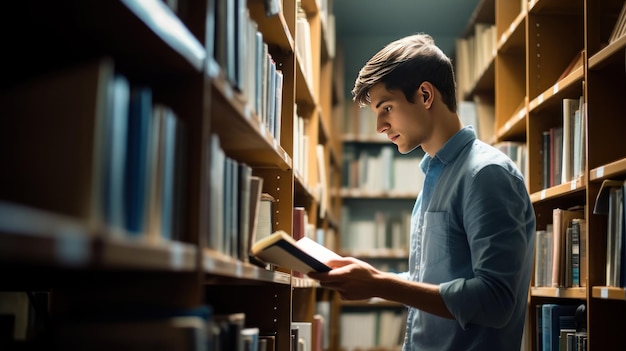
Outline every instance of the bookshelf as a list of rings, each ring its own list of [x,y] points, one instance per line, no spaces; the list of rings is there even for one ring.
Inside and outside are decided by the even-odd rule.
[[[360,108],[350,99],[346,98],[337,110],[337,119],[341,121],[343,158],[340,185],[337,190],[341,201],[341,255],[359,258],[384,271],[407,272],[410,213],[421,187],[419,164],[423,151],[416,150],[406,155],[399,154],[395,146],[375,131],[376,117],[369,107]],[[401,346],[400,334],[406,319],[405,309],[401,304],[374,299],[370,301],[337,301],[338,310],[337,321],[341,334],[334,349],[369,349],[394,350]],[[383,324],[389,327],[378,328]]]
[[[584,222],[585,255],[581,255],[580,285],[543,285],[536,274],[532,282],[529,297],[529,318],[524,343],[528,350],[542,350],[542,341],[537,331],[540,315],[537,308],[547,303],[586,305],[587,350],[624,349],[625,343],[617,337],[624,326],[619,317],[625,314],[624,285],[607,282],[607,249],[608,215],[594,212],[603,181],[611,179],[623,182],[626,178],[625,153],[614,141],[620,140],[625,121],[620,116],[626,85],[624,77],[624,51],[626,39],[618,30],[624,1],[589,1],[538,0],[524,1],[488,0],[480,2],[468,26],[466,38],[474,34],[469,28],[484,20],[483,13],[494,14],[486,20],[496,27],[496,49],[493,61],[487,67],[493,67],[493,78],[488,68],[485,74],[477,77],[463,73],[473,63],[457,64],[458,77],[474,77],[458,83],[464,88],[461,98],[469,102],[485,91],[494,93],[494,133],[492,143],[507,141],[524,142],[527,149],[527,187],[535,208],[538,231],[552,231],[554,209],[583,208]],[[543,145],[559,128],[568,130],[564,117],[564,99],[578,100],[584,136],[577,136],[569,147],[578,151],[568,157],[566,151],[557,150],[557,162],[544,157],[551,151]],[[576,163],[579,169],[553,178],[555,163],[563,169],[568,162]],[[569,144],[557,141],[565,150]],[[492,85],[485,84],[484,75]],[[582,156],[575,162],[576,155]]]
[[[272,335],[276,351],[290,351],[292,322],[319,323],[318,306],[337,298],[334,294],[279,267],[271,270],[250,263],[245,251],[244,205],[237,178],[226,178],[227,172],[253,175],[263,179],[263,191],[275,197],[273,228],[293,233],[293,207],[304,207],[317,238],[333,248],[339,215],[334,188],[342,154],[331,117],[335,105],[333,75],[335,52],[333,18],[326,1],[285,2],[201,0],[127,0],[84,2],[68,0],[57,2],[11,3],[1,15],[6,53],[0,61],[0,105],[5,111],[5,125],[1,130],[3,167],[0,189],[0,315],[36,316],[20,325],[26,332],[0,341],[11,349],[104,349],[129,347],[147,351],[158,334],[168,350],[209,350],[207,331],[215,329],[217,316],[245,315],[245,328],[258,328],[263,335]],[[310,73],[306,74],[296,43],[299,15],[309,28]],[[330,335],[331,307],[323,324],[314,324],[314,333],[323,327]],[[4,305],[13,299],[21,301],[19,310],[6,311]],[[256,59],[264,59],[262,67],[281,72],[269,79]],[[265,84],[276,84],[269,94],[257,98]],[[268,15],[266,3],[272,3],[278,12]],[[147,160],[129,158],[134,149]],[[294,128],[299,116],[305,121],[303,129]],[[322,350],[325,345],[315,341],[312,350]],[[141,224],[131,229],[127,223],[132,219]],[[266,48],[265,55],[256,55],[258,49]]]

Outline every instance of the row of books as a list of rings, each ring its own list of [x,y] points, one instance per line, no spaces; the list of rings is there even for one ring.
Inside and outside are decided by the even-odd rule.
[[[212,305],[207,304],[187,309],[178,309],[150,307],[127,307],[122,311],[111,309],[90,311],[89,317],[69,316],[51,321],[41,314],[41,308],[49,308],[50,300],[50,292],[32,292],[13,291],[0,293],[0,345],[14,349],[21,349],[29,345],[38,345],[67,350],[101,350],[126,349],[131,345],[133,350],[186,350],[209,351],[277,351],[278,332],[254,326],[247,320],[245,312],[216,313]],[[292,351],[320,351],[328,346],[329,319],[330,306],[328,301],[316,302],[316,311],[311,321],[291,321]]]
[[[399,213],[388,211],[375,211],[373,218],[361,216],[355,214],[351,215],[351,207],[344,205],[342,206],[341,221],[341,247],[343,252],[350,252],[351,255],[376,255],[393,256],[393,255],[405,257],[408,251],[409,244],[410,222],[411,215],[409,209],[400,211]]]
[[[352,100],[344,101],[343,110],[344,108],[342,127],[343,125],[343,134],[349,138],[365,140],[376,140],[385,141],[387,136],[376,131],[376,115],[370,107],[358,107]]]
[[[456,50],[456,66],[459,101],[463,101],[463,97],[469,93],[488,67],[493,61],[495,56],[497,39],[496,36],[496,26],[488,23],[475,23],[472,34],[466,38],[461,38],[457,39],[455,44]]]
[[[362,311],[359,310],[355,311],[343,310],[340,316],[340,346],[343,350],[350,351],[375,349],[380,350],[400,350],[404,341],[406,317],[406,309],[399,310],[384,308],[379,308]]]
[[[213,53],[216,61],[225,73],[226,77],[235,88],[242,93],[247,102],[249,107],[257,116],[276,140],[280,140],[280,133],[282,109],[282,93],[284,77],[279,65],[270,53],[268,44],[264,40],[264,34],[258,30],[258,25],[251,17],[245,0],[219,0],[214,2],[214,50],[208,50]],[[213,24],[210,20],[207,27]]]
[[[528,167],[527,148],[526,143],[522,142],[506,141],[502,141],[493,145],[509,157],[515,164],[525,178],[527,177],[528,171]]]
[[[307,133],[309,126],[309,120],[303,117],[297,110],[297,106],[295,106],[293,110],[297,112],[293,125],[293,169],[301,178],[306,185],[308,183],[309,163],[309,139]]]
[[[55,330],[55,341],[60,348],[67,350],[109,350],[118,348],[125,349],[131,344],[134,350],[152,350],[156,348],[164,350],[227,351],[277,351],[277,332],[272,330],[263,330],[258,327],[248,325],[245,312],[215,314],[210,306],[203,306],[186,313],[174,314],[165,314],[161,317],[148,317],[144,319],[89,321],[82,320],[62,323]],[[313,351],[312,322],[292,322],[292,334],[297,336],[296,347],[292,347],[291,351]],[[321,332],[323,328],[316,328]],[[299,349],[298,344],[302,345]]]
[[[115,72],[112,60],[102,58],[37,78],[0,96],[0,105],[12,117],[1,136],[11,154],[3,158],[5,167],[1,177],[0,197],[7,200],[63,214],[85,222],[93,232],[103,231],[110,236],[150,242],[180,239],[183,224],[186,168],[185,152],[187,141],[186,125],[170,107],[153,100],[150,87],[133,84],[124,76]]]
[[[259,225],[263,231],[272,230],[271,223],[266,223],[271,219],[266,212],[271,210],[271,197],[262,199],[263,178],[252,175],[252,168],[246,164],[226,156],[221,146],[218,134],[211,134],[211,152],[210,173],[211,177],[209,199],[211,211],[209,217],[209,231],[206,235],[208,247],[229,256],[240,259],[245,262],[249,259],[249,249],[256,239],[256,235]],[[270,208],[260,214],[260,208],[268,204],[269,199]]]
[[[495,133],[495,108],[493,96],[475,94],[472,101],[459,101],[458,106],[458,114],[464,126],[472,126],[474,129],[479,139],[489,143],[493,141]]]
[[[419,167],[421,157],[418,150],[414,151],[415,155],[399,155],[392,145],[387,145],[368,148],[363,147],[357,148],[352,144],[344,144],[344,155],[342,181],[342,187],[350,189],[364,189],[371,193],[382,192],[388,192],[402,194],[418,194],[423,183],[424,174]]]
[[[571,99],[567,98],[562,100],[562,124],[551,128],[543,132],[542,157],[543,166],[542,183],[544,189],[571,181],[577,178],[584,173],[585,165],[585,136],[584,109],[583,96],[578,99]]]
[[[594,209],[594,214],[606,215],[607,226],[606,239],[606,285],[613,287],[626,287],[626,220],[625,216],[626,202],[626,181],[622,180],[608,179],[603,182],[601,189],[597,197]]]
[[[584,304],[578,305],[547,303],[535,306],[536,316],[536,349],[540,351],[558,351],[562,350],[573,351],[587,351],[586,312],[586,307]]]
[[[555,208],[553,212],[553,223],[547,225],[546,229],[538,230],[536,234],[535,267],[534,287],[550,287],[561,288],[586,286],[587,270],[586,258],[587,254],[587,247],[586,222],[583,209],[563,209]]]
[[[220,144],[219,135],[211,134],[211,154],[210,173],[212,181],[210,187],[209,199],[211,211],[209,217],[209,231],[207,235],[207,247],[228,256],[246,262],[250,261],[250,250],[255,243],[269,236],[277,230],[275,217],[277,200],[270,194],[263,191],[264,178],[253,175],[251,167],[244,163],[231,158],[226,155]],[[308,215],[304,207],[296,206],[293,210],[293,228],[289,234],[296,240],[306,236],[322,245],[332,245],[335,240],[335,230],[318,228],[309,221]],[[264,265],[263,262],[253,261],[253,263],[272,269],[272,265]]]
[[[307,19],[307,15],[302,7],[300,2],[297,2],[296,35],[295,40],[295,44],[298,60],[303,71],[306,80],[310,85],[313,81],[313,57],[311,43],[311,29]]]

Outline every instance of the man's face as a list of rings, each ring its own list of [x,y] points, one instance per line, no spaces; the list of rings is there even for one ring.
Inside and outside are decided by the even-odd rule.
[[[371,103],[370,106],[377,116],[376,127],[378,133],[386,134],[389,140],[397,145],[399,152],[404,154],[408,153],[426,141],[430,136],[432,128],[432,123],[430,120],[430,114],[422,103],[424,100],[419,88],[415,93],[413,103],[408,101],[402,91],[398,90],[388,91],[383,83],[378,83],[369,90],[369,94]]]

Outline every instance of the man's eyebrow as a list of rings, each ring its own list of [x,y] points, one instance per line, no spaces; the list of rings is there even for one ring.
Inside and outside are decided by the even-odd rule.
[[[387,101],[389,99],[384,99],[380,100],[376,105],[375,108],[378,109],[380,105],[381,105]]]

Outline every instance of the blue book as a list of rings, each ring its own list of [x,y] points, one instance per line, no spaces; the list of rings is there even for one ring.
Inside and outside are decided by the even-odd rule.
[[[161,195],[162,206],[161,209],[161,239],[171,240],[173,238],[174,222],[174,189],[175,177],[174,179],[175,163],[176,131],[177,127],[177,118],[173,111],[168,109],[165,117],[164,132],[164,154],[162,166],[162,172],[163,176],[161,186],[162,186]]]
[[[266,125],[268,130],[274,135],[274,131],[276,119],[275,117],[276,97],[276,64],[274,60],[270,58],[268,77],[267,77],[269,84],[267,101],[268,105],[268,112],[267,121]]]
[[[129,106],[128,139],[127,137],[128,149],[126,163],[125,203],[125,215],[126,229],[129,235],[138,236],[145,232],[147,224],[147,196],[149,188],[148,174],[150,158],[150,139],[152,116],[152,90],[146,87],[133,87],[131,91]]]
[[[104,166],[104,217],[106,225],[114,231],[120,231],[124,229],[124,188],[127,145],[128,111],[130,92],[129,81],[124,77],[119,75],[109,82],[108,93],[107,111],[103,138],[104,142],[103,154]]]
[[[223,218],[224,228],[222,233],[219,234],[223,236],[223,246],[220,251],[227,255],[231,255],[231,233],[233,228],[231,218],[232,218],[233,204],[233,187],[232,183],[233,175],[233,160],[227,156],[225,158],[223,185],[224,183],[224,197],[222,201],[224,220]]]
[[[571,317],[572,324],[575,313],[578,306],[574,305],[546,304],[542,304],[542,331],[543,351],[559,351],[559,337],[561,328],[570,328],[570,318],[561,318],[564,317]]]
[[[254,94],[255,98],[254,110],[259,119],[263,118],[262,117],[263,95],[263,68],[265,63],[264,48],[263,35],[260,31],[257,31],[256,34],[255,50],[256,48],[255,57],[255,90]]]

